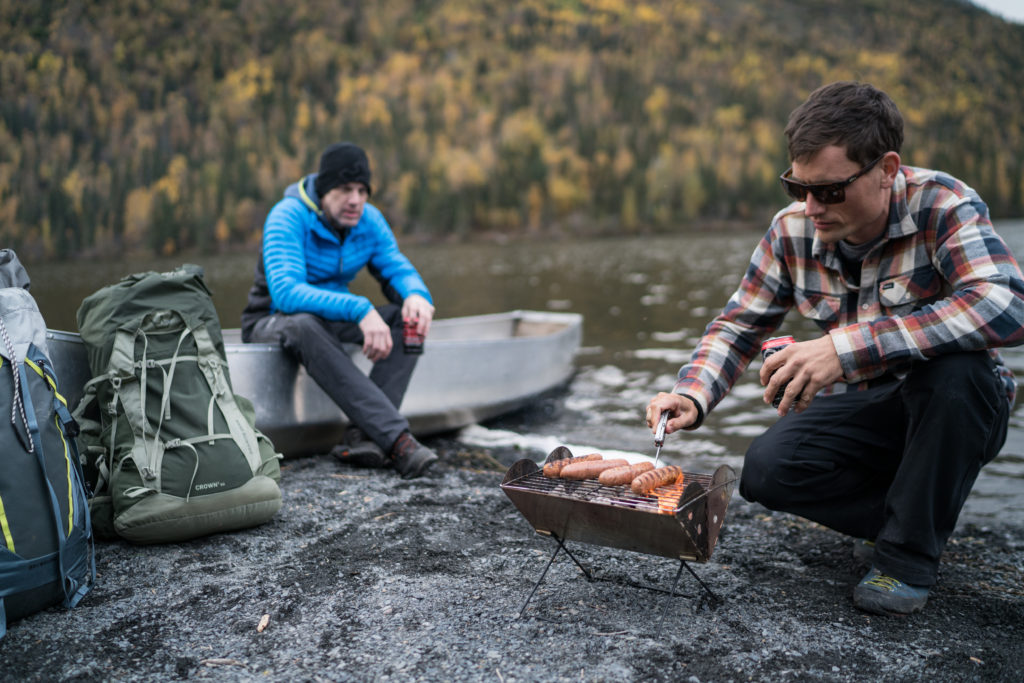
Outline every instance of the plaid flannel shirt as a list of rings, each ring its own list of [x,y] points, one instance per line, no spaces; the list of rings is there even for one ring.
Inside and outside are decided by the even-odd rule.
[[[796,201],[778,213],[753,254],[745,276],[720,315],[708,325],[689,363],[681,368],[674,392],[693,399],[701,410],[701,421],[723,398],[758,351],[762,340],[780,325],[793,306],[832,338],[845,379],[821,390],[825,394],[868,388],[870,380],[889,374],[902,376],[913,362],[952,352],[989,349],[1011,405],[1017,389],[1013,376],[994,348],[1024,343],[1024,276],[1007,246],[992,228],[987,207],[974,190],[945,173],[906,166],[900,168],[892,192],[887,232],[863,260],[859,284],[846,281],[836,245],[818,241],[812,222],[804,215],[804,204]]]

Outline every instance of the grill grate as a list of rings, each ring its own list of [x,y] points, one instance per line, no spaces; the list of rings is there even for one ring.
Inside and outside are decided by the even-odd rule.
[[[672,485],[660,487],[655,494],[641,495],[633,493],[627,486],[604,486],[596,480],[573,480],[545,477],[539,469],[502,484],[503,488],[561,498],[598,505],[605,505],[662,514],[674,514],[679,508],[679,502],[683,496],[686,488],[694,481],[706,492],[712,485],[712,475],[685,472],[683,481]]]

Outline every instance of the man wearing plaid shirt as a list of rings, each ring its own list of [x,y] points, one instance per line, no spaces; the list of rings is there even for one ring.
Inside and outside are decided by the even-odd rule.
[[[766,403],[785,390],[777,409],[781,419],[750,445],[739,482],[743,498],[811,519],[859,539],[858,555],[871,558],[871,568],[853,592],[856,607],[879,614],[907,614],[921,610],[936,579],[940,556],[981,467],[997,455],[1005,439],[1016,384],[994,348],[1024,343],[1024,276],[1009,249],[991,226],[986,206],[974,190],[946,173],[900,165],[904,121],[889,96],[867,84],[840,81],[820,88],[791,114],[786,130],[792,166],[780,179],[795,201],[777,214],[756,250],[736,292],[707,329],[671,393],[661,393],[649,402],[646,419],[653,429],[664,411],[670,414],[665,433],[697,427],[731,387],[791,307],[820,326],[822,336],[790,345],[766,358],[759,373]]]

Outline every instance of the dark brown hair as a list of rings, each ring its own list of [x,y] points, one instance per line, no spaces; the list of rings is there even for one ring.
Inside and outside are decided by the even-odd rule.
[[[791,161],[804,159],[831,145],[845,147],[847,157],[853,161],[865,164],[889,151],[899,152],[903,141],[903,119],[896,105],[887,94],[868,84],[842,80],[818,88],[798,107],[791,113],[785,131]]]

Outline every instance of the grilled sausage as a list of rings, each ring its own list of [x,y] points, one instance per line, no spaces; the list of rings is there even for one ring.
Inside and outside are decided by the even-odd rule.
[[[603,485],[611,486],[624,485],[629,485],[636,477],[645,472],[654,469],[654,464],[649,461],[644,461],[635,464],[617,467],[601,472],[598,478],[599,482]]]
[[[592,479],[596,479],[603,470],[629,464],[625,459],[612,459],[610,460],[603,460],[579,462],[571,463],[563,467],[559,475],[561,478],[577,480]]]
[[[634,493],[643,495],[648,493],[654,489],[659,487],[677,483],[683,475],[681,468],[674,466],[664,466],[641,474],[634,479],[631,484],[631,489]]]
[[[587,462],[591,461],[602,460],[603,456],[597,453],[593,453],[584,456],[556,459],[546,463],[543,467],[543,476],[551,478],[558,478],[562,468],[569,464],[576,462]]]

